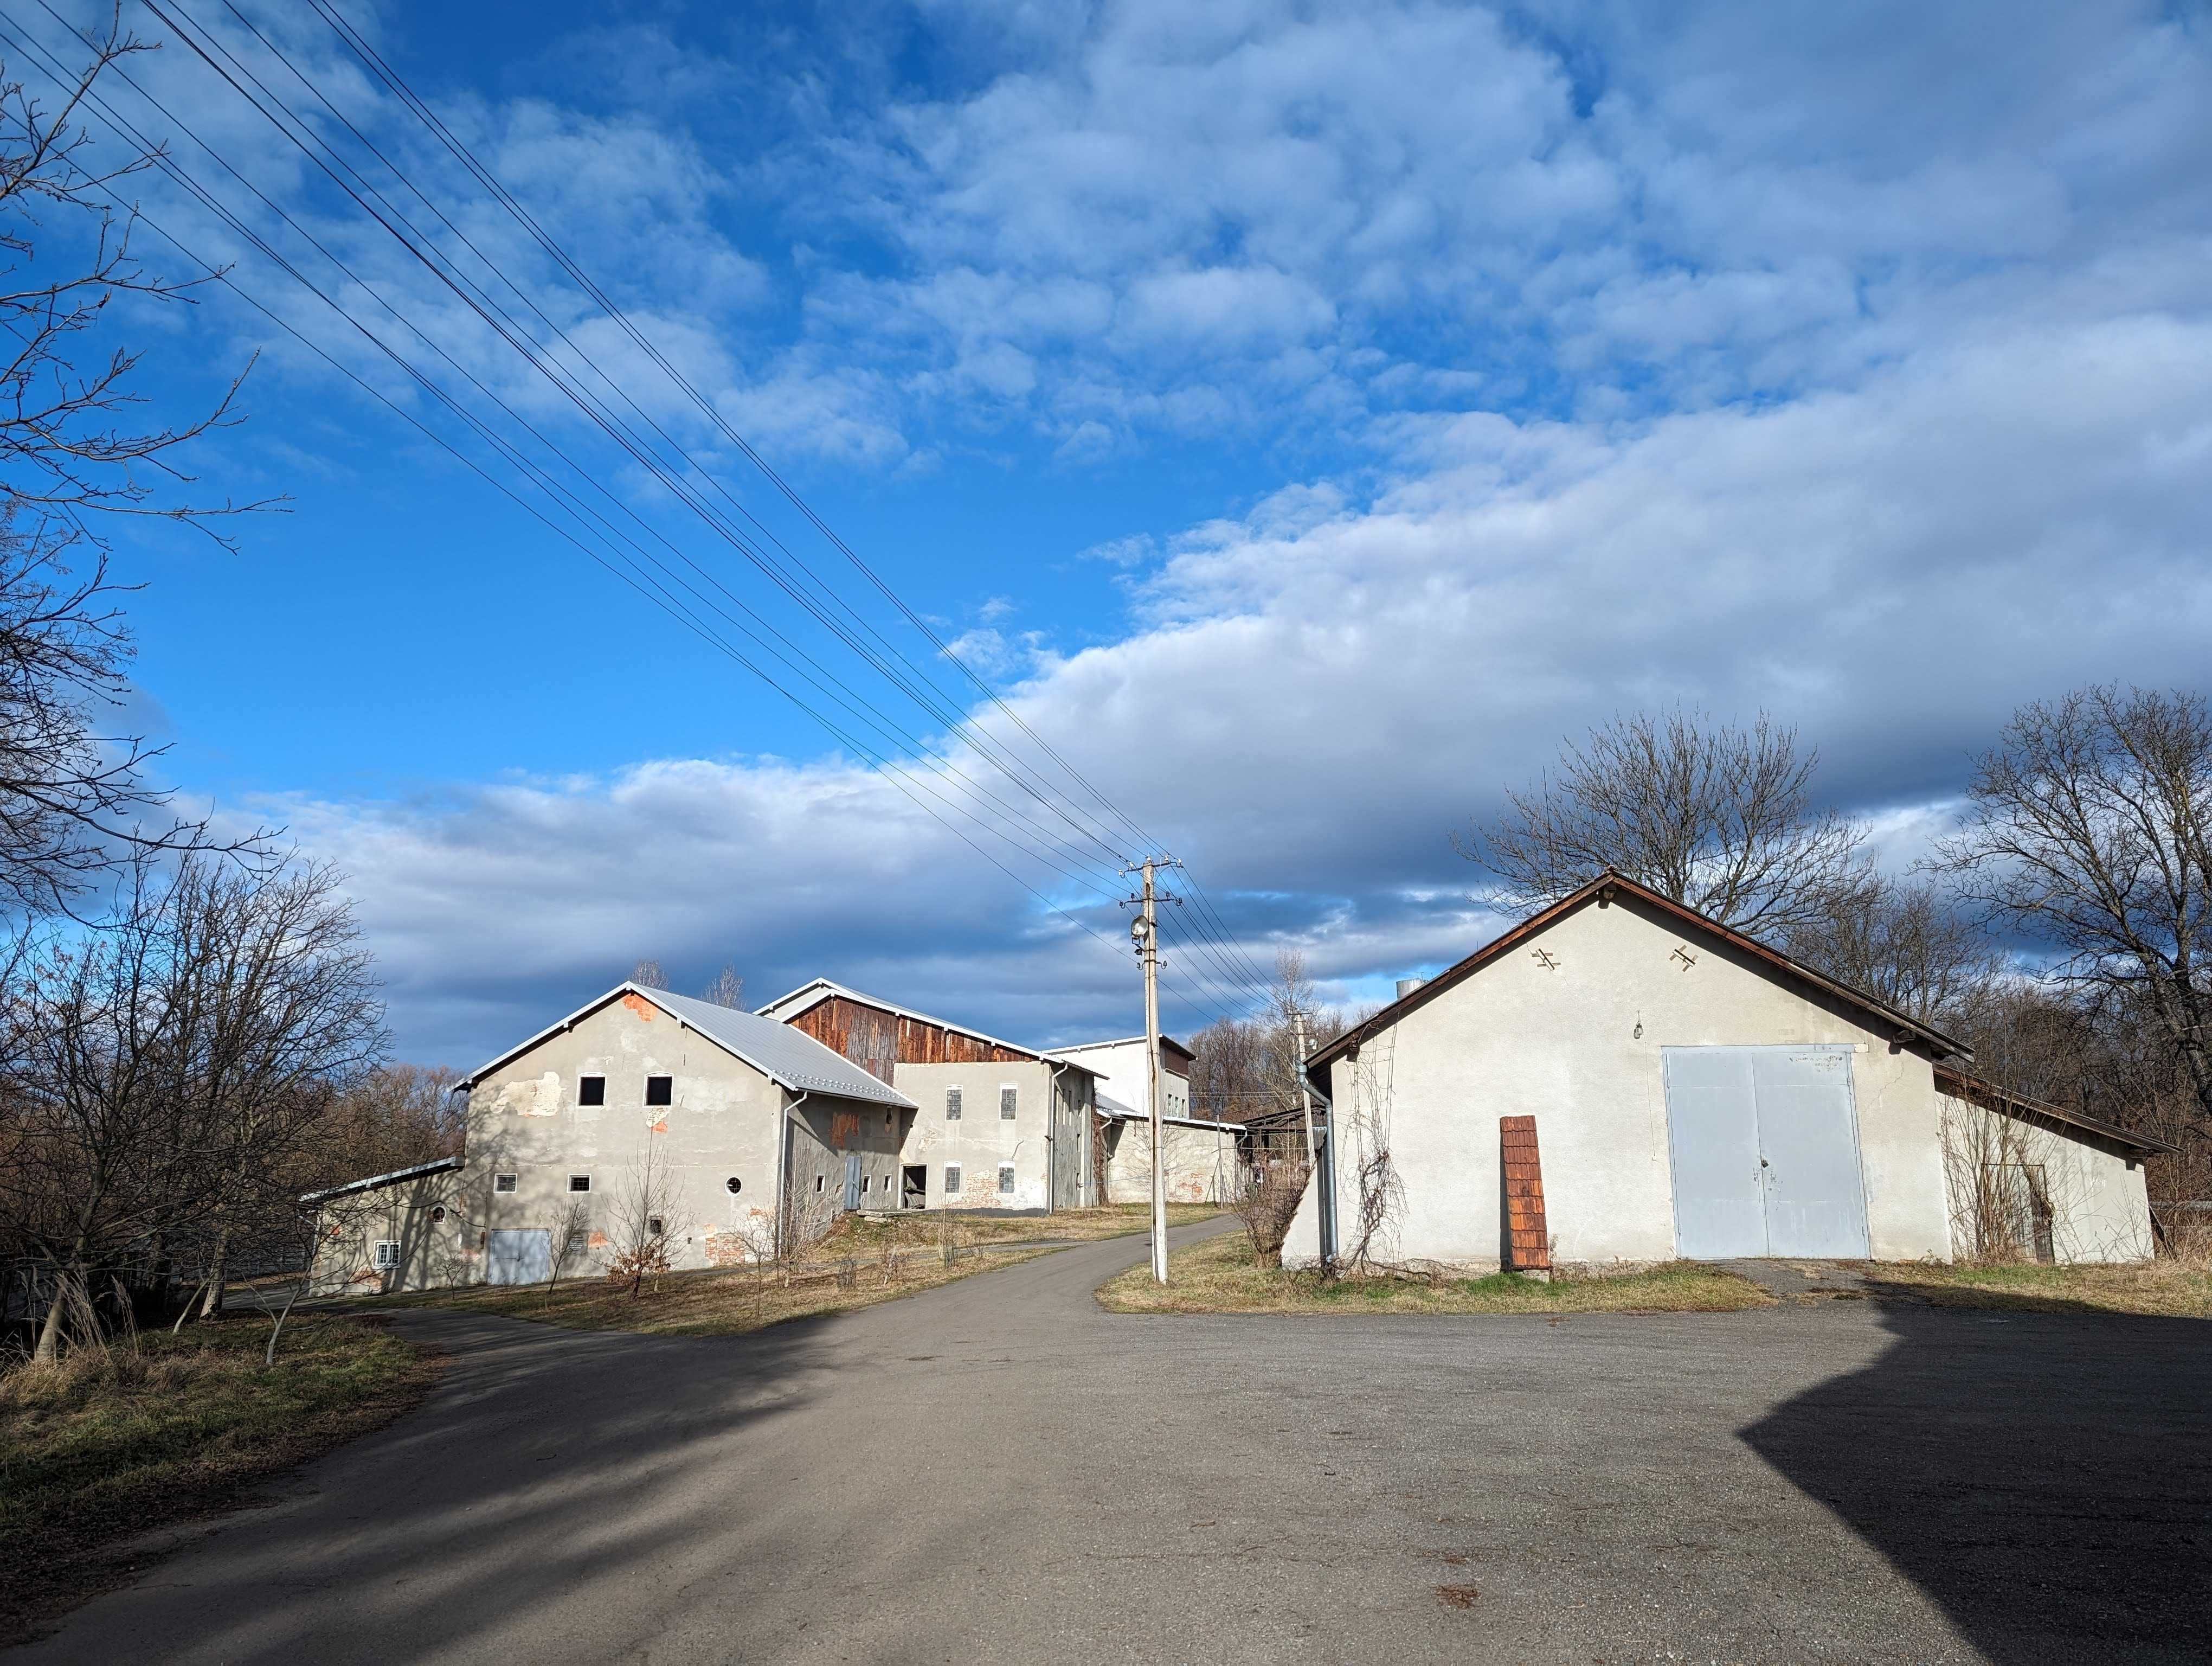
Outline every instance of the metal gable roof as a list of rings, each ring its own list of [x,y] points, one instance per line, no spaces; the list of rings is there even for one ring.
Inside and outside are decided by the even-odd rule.
[[[608,1003],[630,994],[643,999],[684,1027],[694,1031],[792,1091],[820,1093],[915,1110],[914,1101],[803,1031],[772,1018],[626,982],[475,1071],[458,1085],[465,1088]]]

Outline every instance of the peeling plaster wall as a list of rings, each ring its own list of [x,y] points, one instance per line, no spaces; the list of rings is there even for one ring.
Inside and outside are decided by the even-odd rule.
[[[1046,1208],[1051,1206],[1053,1134],[1067,1146],[1060,1167],[1081,1164],[1081,1129],[1064,1107],[1054,1116],[1051,1065],[1036,1061],[1020,1063],[897,1064],[894,1085],[920,1106],[903,1147],[902,1163],[927,1165],[927,1207]],[[1018,1116],[1010,1122],[1000,1116],[1000,1088],[1005,1085],[1018,1088]],[[957,1121],[945,1117],[946,1089],[956,1085],[963,1089],[963,1114]],[[946,1165],[960,1166],[963,1183],[958,1197],[947,1198],[943,1189]],[[1014,1191],[1009,1195],[998,1191],[998,1168],[1007,1162],[1015,1167]],[[1059,1177],[1063,1194],[1071,1183],[1064,1173]]]
[[[1359,1206],[1355,1121],[1385,1130],[1403,1197],[1375,1247],[1378,1260],[1486,1268],[1500,1262],[1500,1116],[1535,1116],[1554,1258],[1567,1263],[1660,1262],[1674,1256],[1672,1183],[1662,1049],[1667,1046],[1851,1043],[1855,1108],[1871,1248],[1875,1259],[1950,1258],[1949,1216],[1932,1062],[1917,1051],[1896,1051],[1869,1017],[1769,975],[1760,963],[1627,901],[1584,906],[1428,1001],[1331,1067],[1340,1247],[1349,1247]],[[1311,1265],[1316,1258],[1315,1201],[1310,1186],[1285,1246],[1286,1265]]]
[[[1234,1195],[1238,1171],[1238,1154],[1235,1134],[1170,1125],[1164,1127],[1162,1143],[1167,1198],[1170,1202],[1218,1202]],[[1106,1174],[1107,1203],[1150,1202],[1151,1196],[1151,1132],[1148,1122],[1116,1119],[1110,1124]]]

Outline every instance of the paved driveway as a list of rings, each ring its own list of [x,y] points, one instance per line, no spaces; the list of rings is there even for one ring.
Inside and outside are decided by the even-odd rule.
[[[308,1469],[281,1504],[236,1517],[17,1658],[75,1662],[1367,1661],[2060,1661],[2205,1658],[2212,1618],[2206,1513],[2212,1500],[2212,1325],[2146,1320],[2010,1317],[1845,1303],[1723,1316],[1540,1319],[1172,1319],[1104,1315],[1089,1292],[1143,1247],[1128,1239],[1074,1250],[856,1315],[732,1339],[636,1340],[434,1314],[407,1318],[456,1353],[447,1385],[408,1419]]]

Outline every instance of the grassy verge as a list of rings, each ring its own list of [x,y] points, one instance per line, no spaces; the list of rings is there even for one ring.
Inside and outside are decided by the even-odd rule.
[[[1089,1242],[1142,1231],[1149,1224],[1148,1207],[1115,1205],[1024,1219],[918,1212],[895,1217],[842,1217],[830,1235],[788,1266],[680,1272],[666,1275],[635,1295],[599,1277],[579,1275],[553,1286],[480,1286],[378,1298],[374,1304],[402,1304],[528,1319],[571,1329],[691,1335],[737,1334],[794,1319],[834,1314],[876,1304],[1033,1257],[1070,1242]],[[1170,1207],[1170,1225],[1211,1218],[1220,1212],[1212,1205]],[[955,1256],[945,1256],[948,1234]]]
[[[1170,1257],[1169,1286],[1154,1285],[1148,1267],[1133,1268],[1099,1287],[1098,1300],[1111,1311],[1159,1313],[1346,1313],[1522,1314],[1735,1310],[1768,1304],[1771,1298],[1747,1280],[1711,1267],[1681,1262],[1635,1273],[1538,1281],[1508,1274],[1471,1279],[1343,1278],[1328,1281],[1315,1274],[1255,1266],[1243,1235],[1231,1233],[1176,1250]]]
[[[139,1355],[79,1353],[54,1368],[21,1368],[0,1379],[0,1646],[20,1641],[98,1591],[121,1582],[133,1571],[119,1553],[124,1543],[160,1526],[236,1506],[257,1483],[383,1423],[420,1400],[435,1377],[435,1361],[371,1323],[296,1314],[286,1328],[274,1368],[262,1365],[270,1323],[252,1316],[143,1338]]]
[[[2106,1266],[1882,1264],[1862,1269],[1872,1295],[1900,1294],[1935,1304],[2046,1313],[2101,1312],[2212,1319],[2212,1265],[2163,1260],[2147,1263]]]

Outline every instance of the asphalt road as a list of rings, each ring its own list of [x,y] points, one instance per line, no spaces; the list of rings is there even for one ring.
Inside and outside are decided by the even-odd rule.
[[[2092,1316],[2024,1317],[1844,1303],[1725,1315],[1564,1319],[1150,1318],[1102,1313],[1089,1292],[1143,1247],[1124,1239],[1067,1251],[858,1314],[738,1338],[684,1340],[577,1335],[515,1322],[425,1314],[404,1318],[457,1356],[444,1388],[408,1418],[307,1469],[276,1505],[233,1517],[15,1657],[24,1662],[945,1662],[2200,1660],[2212,1649],[2212,1324]]]

